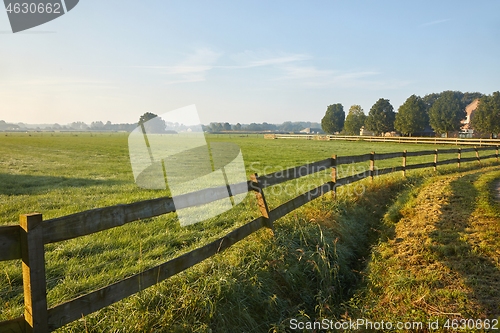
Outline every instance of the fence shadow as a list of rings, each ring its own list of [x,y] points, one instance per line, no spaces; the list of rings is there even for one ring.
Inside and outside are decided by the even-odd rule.
[[[435,242],[432,248],[438,256],[439,260],[452,270],[459,273],[465,284],[472,289],[471,297],[485,310],[487,317],[500,315],[498,292],[500,285],[500,271],[493,261],[487,256],[482,254],[474,245],[461,235],[468,234],[476,205],[465,204],[465,202],[475,202],[479,194],[473,184],[482,174],[478,172],[454,181],[450,184],[452,192],[449,203],[441,208],[442,212],[440,219],[436,224],[437,230],[431,233],[431,237]]]
[[[113,180],[105,180],[82,178],[74,178],[54,176],[45,176],[29,175],[0,173],[0,195],[28,195],[39,194],[49,190],[74,187],[87,187],[91,186],[104,185],[108,186],[123,183],[123,181]]]

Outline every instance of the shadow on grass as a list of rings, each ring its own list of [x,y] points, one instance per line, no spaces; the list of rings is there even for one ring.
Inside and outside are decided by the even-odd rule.
[[[461,275],[466,285],[472,289],[471,297],[483,307],[487,316],[495,316],[500,315],[500,299],[496,286],[500,286],[500,271],[490,257],[484,255],[467,241],[467,237],[470,233],[472,215],[476,208],[475,202],[479,194],[473,183],[481,176],[481,171],[463,177],[450,183],[452,194],[447,205],[443,206],[440,220],[436,224],[437,230],[431,233],[433,244],[431,248],[445,265]]]
[[[123,181],[111,180],[104,180],[80,178],[73,178],[53,176],[20,175],[0,173],[0,195],[26,195],[39,194],[51,190],[63,188],[96,186],[101,185],[114,185],[123,183]]]

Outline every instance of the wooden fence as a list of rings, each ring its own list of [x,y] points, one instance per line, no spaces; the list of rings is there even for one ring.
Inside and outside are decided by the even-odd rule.
[[[431,137],[401,137],[367,136],[354,136],[334,135],[290,134],[265,134],[263,138],[270,139],[300,139],[309,140],[332,141],[336,140],[353,141],[384,142],[406,143],[427,144],[444,144],[481,146],[496,146],[500,144],[500,140],[498,139],[453,138]]]
[[[22,260],[22,268],[25,312],[23,316],[0,323],[0,332],[49,332],[134,294],[166,279],[228,248],[263,227],[273,228],[273,222],[305,204],[339,187],[367,178],[395,172],[402,172],[404,176],[407,170],[432,167],[435,171],[437,166],[455,163],[460,167],[460,163],[476,161],[481,165],[481,160],[495,158],[498,162],[499,152],[497,147],[492,147],[402,152],[379,154],[372,153],[355,156],[336,156],[320,161],[261,176],[254,173],[246,183],[237,184],[236,189],[231,195],[235,195],[251,191],[255,193],[260,211],[262,215],[215,241],[154,267],[102,288],[50,308],[47,307],[44,245],[87,235],[123,225],[141,219],[149,218],[173,212],[177,209],[209,203],[227,197],[227,187],[206,189],[176,197],[176,207],[172,198],[166,197],[90,210],[44,221],[39,213],[21,215],[19,225],[0,226],[0,261],[13,260]],[[331,180],[271,210],[267,206],[263,189],[275,185],[326,170],[331,170]],[[370,161],[369,171],[338,179],[337,168],[341,165]],[[402,158],[402,163],[393,167],[376,169],[375,162],[380,160]],[[408,157],[432,155],[434,161],[418,164],[407,164]],[[457,154],[457,158],[438,161],[438,154]],[[460,157],[465,152],[476,152],[474,157]],[[485,155],[481,157],[479,152],[495,150],[494,154]]]

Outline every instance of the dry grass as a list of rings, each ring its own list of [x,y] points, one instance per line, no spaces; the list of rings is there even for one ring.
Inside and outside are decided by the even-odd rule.
[[[500,175],[497,167],[456,174],[451,174],[434,177],[421,186],[406,193],[406,204],[399,203],[399,214],[386,215],[386,222],[393,227],[390,239],[378,245],[374,250],[368,272],[366,289],[353,300],[359,315],[375,320],[426,321],[439,319],[443,324],[446,319],[495,318],[500,317],[500,239],[500,222],[498,204],[494,200],[492,181]],[[399,216],[398,222],[389,219]]]

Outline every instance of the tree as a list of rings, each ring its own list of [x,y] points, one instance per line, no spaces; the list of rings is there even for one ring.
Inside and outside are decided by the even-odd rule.
[[[491,138],[494,133],[496,134],[500,133],[500,92],[496,91],[490,96],[484,96],[479,99],[479,103],[477,108],[475,112],[473,113],[471,121],[471,126],[475,131],[485,133],[489,133]]]
[[[349,110],[349,112],[345,120],[344,127],[345,132],[350,135],[360,135],[360,128],[365,125],[366,116],[360,105],[352,105]]]
[[[91,130],[97,130],[99,131],[104,129],[104,125],[102,121],[95,121],[93,122],[92,122],[90,126]]]
[[[145,112],[140,118],[138,124],[139,126],[143,126],[145,130],[149,133],[164,133],[165,131],[166,125],[164,120],[160,117],[159,117],[155,114],[149,112]],[[106,127],[112,124],[108,121],[105,126]]]
[[[371,108],[367,118],[365,124],[366,129],[374,132],[378,135],[394,130],[395,113],[393,107],[390,103],[388,99],[380,98]]]
[[[403,134],[411,136],[412,133],[419,132],[423,131],[429,122],[427,112],[427,108],[425,103],[421,97],[414,95],[412,95],[399,107],[398,112],[395,117],[394,125],[395,129]]]
[[[88,125],[83,122],[79,121],[78,121],[70,124],[71,129],[80,131],[84,131],[89,130],[89,129]]]
[[[436,133],[442,134],[446,134],[446,138],[448,136],[448,132],[460,130],[461,125],[461,121],[465,119],[466,117],[465,107],[461,101],[461,97],[456,94],[456,92],[450,91],[443,91],[429,110],[429,123]]]
[[[344,128],[345,114],[342,104],[338,103],[337,104],[329,105],[327,108],[325,115],[322,119],[321,124],[323,131],[330,134],[334,134],[335,132],[339,132]]]
[[[235,124],[237,125],[233,125],[233,127],[232,127],[234,131],[241,131],[242,125],[239,123]]]
[[[223,125],[223,130],[226,131],[230,131],[231,129],[231,125],[227,122],[226,121]]]

